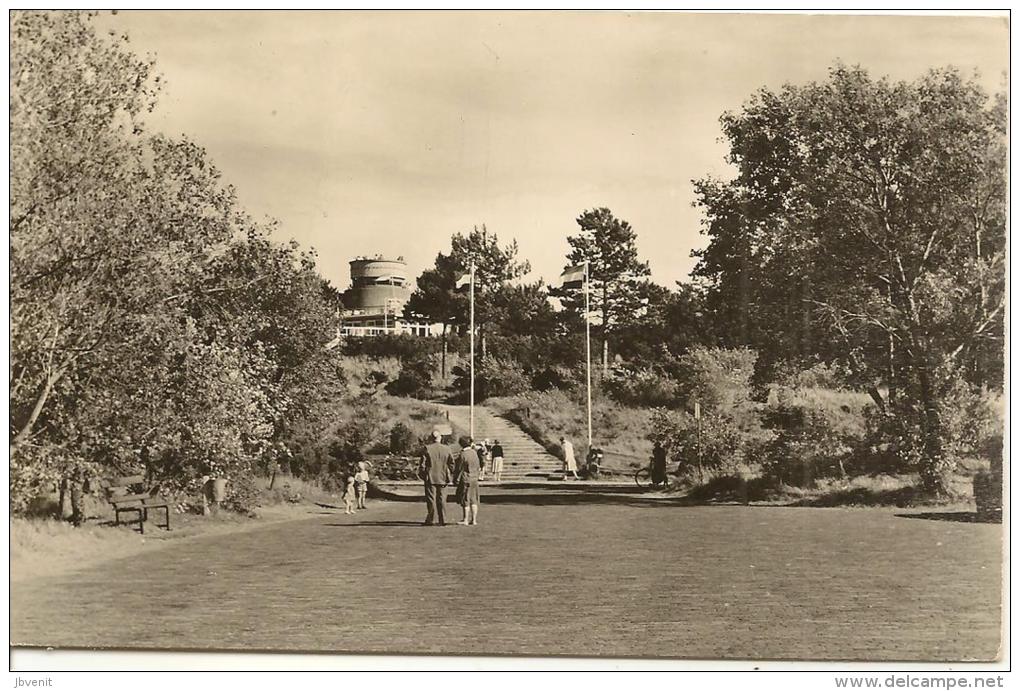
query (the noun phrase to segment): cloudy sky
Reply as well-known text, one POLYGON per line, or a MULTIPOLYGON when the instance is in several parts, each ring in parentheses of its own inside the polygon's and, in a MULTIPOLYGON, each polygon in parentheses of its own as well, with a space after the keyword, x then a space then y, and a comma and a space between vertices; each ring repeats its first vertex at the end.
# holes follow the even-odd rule
POLYGON ((184 135, 205 146, 249 212, 281 221, 281 239, 293 238, 319 251, 321 272, 341 289, 348 284, 347 261, 357 254, 405 255, 414 276, 449 246, 450 234, 484 223, 502 239, 516 238, 535 278, 556 279, 579 212, 605 205, 637 230, 640 256, 650 261, 653 278, 664 285, 685 278, 692 267, 691 250, 702 246, 699 211, 692 207, 692 178, 729 175, 717 120, 722 111, 737 109, 755 88, 822 79, 837 58, 895 78, 913 78, 931 66, 953 64, 968 72, 977 70, 989 91, 1001 88, 1008 65, 1008 26, 1005 18, 967 17, 615 13, 123 12, 100 22, 130 35, 134 51, 153 54, 168 84, 150 126, 171 135, 184 135))

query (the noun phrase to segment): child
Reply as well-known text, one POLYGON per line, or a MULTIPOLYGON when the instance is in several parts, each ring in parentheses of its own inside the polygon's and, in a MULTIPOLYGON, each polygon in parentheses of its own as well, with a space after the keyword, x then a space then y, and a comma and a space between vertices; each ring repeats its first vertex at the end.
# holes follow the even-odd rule
POLYGON ((349 476, 346 480, 344 494, 343 492, 342 499, 345 505, 345 514, 354 514, 355 499, 356 493, 355 480, 353 476, 349 476))
POLYGON ((364 461, 358 462, 358 471, 354 477, 356 485, 357 509, 363 509, 367 508, 365 504, 369 480, 369 474, 367 469, 367 465, 364 461))

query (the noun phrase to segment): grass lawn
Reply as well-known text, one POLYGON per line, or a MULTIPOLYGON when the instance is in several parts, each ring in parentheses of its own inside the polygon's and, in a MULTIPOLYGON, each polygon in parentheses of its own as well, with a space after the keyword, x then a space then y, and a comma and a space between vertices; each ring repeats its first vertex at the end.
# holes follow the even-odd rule
MULTIPOLYGON (((261 505, 256 512, 256 518, 224 510, 215 515, 203 516, 192 513, 178 513, 172 508, 170 514, 171 532, 156 527, 163 522, 163 511, 151 514, 144 535, 138 533, 137 524, 114 526, 114 514, 109 504, 97 493, 84 495, 84 510, 88 519, 81 528, 75 528, 68 521, 40 516, 10 518, 10 559, 12 580, 23 580, 73 571, 118 557, 142 555, 194 536, 258 529, 267 523, 305 518, 321 510, 318 504, 339 505, 339 497, 325 492, 316 485, 289 476, 279 475, 272 491, 268 489, 269 479, 257 478, 256 483, 261 489, 261 505)), ((52 514, 56 510, 57 498, 55 494, 42 497, 37 501, 38 510, 52 514)), ((176 499, 197 504, 199 499, 182 495, 176 499)), ((126 515, 123 520, 136 520, 134 516, 126 515)))
POLYGON ((967 513, 922 513, 893 509, 833 509, 678 505, 667 499, 628 494, 582 494, 568 489, 484 494, 480 527, 421 528, 423 506, 416 502, 374 502, 356 517, 325 509, 306 520, 279 523, 237 533, 197 536, 137 556, 110 560, 65 575, 13 580, 11 642, 24 645, 483 654, 917 660, 991 659, 998 654, 1000 620, 1001 526, 966 522, 967 513))

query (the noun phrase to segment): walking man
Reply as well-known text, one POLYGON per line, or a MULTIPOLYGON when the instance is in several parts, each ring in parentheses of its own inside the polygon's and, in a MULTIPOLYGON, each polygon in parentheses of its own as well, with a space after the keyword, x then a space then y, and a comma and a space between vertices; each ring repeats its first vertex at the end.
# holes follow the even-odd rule
POLYGON ((419 475, 424 482, 424 486, 427 514, 424 525, 430 526, 437 524, 441 526, 445 525, 445 518, 446 488, 452 481, 454 458, 450 448, 441 443, 441 434, 438 430, 433 432, 433 441, 425 447, 421 462, 419 475))

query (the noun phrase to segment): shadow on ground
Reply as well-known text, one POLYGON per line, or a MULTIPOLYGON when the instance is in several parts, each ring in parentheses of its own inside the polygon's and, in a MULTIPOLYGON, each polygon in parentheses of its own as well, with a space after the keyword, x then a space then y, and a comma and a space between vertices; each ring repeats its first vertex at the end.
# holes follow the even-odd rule
MULTIPOLYGON (((685 494, 664 492, 636 487, 565 483, 561 485, 537 487, 523 483, 481 487, 482 504, 494 505, 566 506, 609 505, 643 507, 680 507, 753 505, 757 507, 775 507, 836 508, 859 507, 909 508, 917 506, 921 498, 917 489, 909 486, 889 489, 855 488, 838 489, 811 496, 791 496, 767 491, 759 479, 748 481, 736 478, 720 478, 705 485, 693 488, 685 494)), ((901 513, 897 517, 976 523, 1001 523, 1001 519, 981 517, 976 512, 960 511, 930 511, 922 513, 901 513)), ((386 500, 407 503, 424 502, 423 494, 407 486, 399 493, 374 488, 370 495, 386 500)), ((454 488, 447 488, 447 502, 456 504, 454 488)))
POLYGON ((949 511, 945 512, 932 512, 896 514, 897 517, 902 518, 919 519, 943 521, 971 523, 986 523, 997 524, 1001 523, 1001 517, 997 516, 982 516, 976 512, 966 511, 949 511))
POLYGON ((347 523, 330 523, 322 524, 328 527, 378 527, 382 526, 389 527, 425 527, 421 521, 414 521, 395 520, 391 521, 362 521, 347 523))
MULTIPOLYGON (((741 503, 726 501, 707 501, 680 495, 670 495, 634 488, 579 486, 565 486, 561 488, 520 489, 504 486, 497 488, 481 487, 481 501, 483 505, 575 506, 594 505, 611 505, 640 507, 673 506, 702 506, 741 503)), ((424 503, 423 494, 408 493, 380 493, 380 497, 390 501, 414 503, 424 503)), ((449 488, 446 501, 450 504, 456 504, 455 491, 449 488)))

